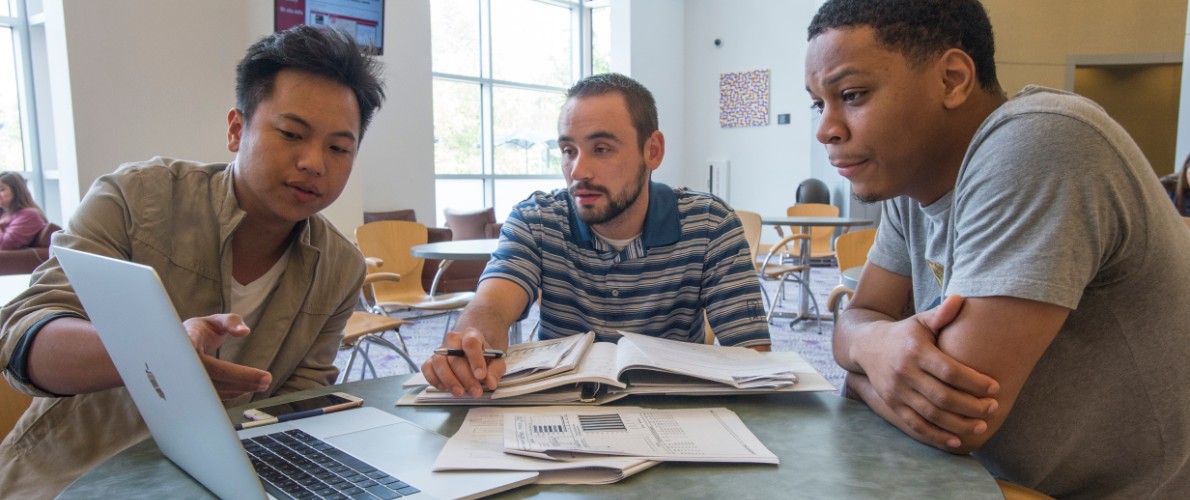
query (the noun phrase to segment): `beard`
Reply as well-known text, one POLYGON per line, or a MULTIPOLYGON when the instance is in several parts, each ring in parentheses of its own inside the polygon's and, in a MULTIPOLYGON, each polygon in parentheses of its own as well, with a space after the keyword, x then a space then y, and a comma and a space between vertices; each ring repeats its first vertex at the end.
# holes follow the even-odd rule
POLYGON ((612 195, 606 187, 583 182, 572 183, 568 190, 573 200, 575 191, 579 189, 597 191, 603 194, 608 201, 607 205, 601 209, 575 204, 578 217, 585 223, 591 225, 602 224, 614 220, 635 203, 647 183, 647 166, 642 162, 639 171, 634 183, 616 195, 612 195))

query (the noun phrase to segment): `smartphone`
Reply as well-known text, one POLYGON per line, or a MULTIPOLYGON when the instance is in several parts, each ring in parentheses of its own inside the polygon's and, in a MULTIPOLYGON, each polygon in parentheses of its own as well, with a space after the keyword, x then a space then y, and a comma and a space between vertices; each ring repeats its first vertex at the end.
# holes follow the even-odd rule
POLYGON ((307 411, 321 408, 328 412, 361 406, 364 399, 342 392, 336 392, 285 403, 244 411, 243 416, 249 420, 263 420, 298 412, 307 411))

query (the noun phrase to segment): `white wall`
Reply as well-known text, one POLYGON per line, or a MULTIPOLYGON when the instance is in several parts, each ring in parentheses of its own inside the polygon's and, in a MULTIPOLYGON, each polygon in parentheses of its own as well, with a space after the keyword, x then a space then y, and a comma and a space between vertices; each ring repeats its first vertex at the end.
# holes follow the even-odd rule
MULTIPOLYGON (((1190 62, 1184 56, 1183 60, 1179 109, 1178 129, 1177 134, 1175 159, 1176 163, 1174 171, 1178 172, 1190 151, 1190 62)), ((1190 54, 1190 8, 1187 8, 1187 25, 1185 42, 1183 54, 1190 54)))
POLYGON ((234 64, 243 50, 243 3, 237 0, 214 0, 184 3, 149 1, 94 2, 86 0, 47 0, 47 47, 51 63, 51 93, 55 100, 54 106, 63 217, 69 217, 94 179, 125 162, 144 160, 156 155, 225 162, 232 157, 226 148, 226 113, 234 104, 234 64))
MULTIPOLYGON (((125 162, 143 160, 158 155, 202 161, 230 161, 234 156, 226 149, 226 114, 234 105, 234 68, 248 46, 273 30, 272 0, 215 0, 193 1, 127 0, 98 2, 90 0, 47 0, 47 36, 62 194, 62 213, 68 218, 94 180, 125 162)), ((365 135, 350 183, 338 201, 324 212, 339 229, 349 236, 362 221, 362 211, 415 208, 423 220, 433 220, 432 122, 430 76, 429 0, 387 2, 384 64, 388 99, 365 135)))
POLYGON ((811 176, 810 148, 815 146, 810 127, 812 118, 805 89, 803 56, 806 49, 806 28, 820 2, 789 2, 778 0, 738 0, 730 2, 711 0, 694 0, 686 3, 685 57, 686 115, 685 157, 692 168, 687 174, 692 183, 696 178, 705 185, 708 160, 730 161, 731 172, 729 201, 733 207, 768 214, 783 214, 787 206, 794 204, 794 191, 801 181, 811 176), (770 69, 770 126, 721 128, 719 124, 719 80, 722 73, 770 69), (777 125, 777 114, 791 114, 790 125, 777 125), (714 39, 721 39, 721 46, 714 46, 714 39))
POLYGON ((706 178, 701 178, 701 184, 693 184, 689 172, 692 167, 685 159, 685 136, 686 122, 684 96, 685 88, 683 35, 684 25, 682 0, 612 0, 612 69, 635 79, 651 91, 658 106, 659 129, 666 138, 666 153, 661 166, 653 175, 653 180, 674 186, 689 186, 706 191, 706 178))

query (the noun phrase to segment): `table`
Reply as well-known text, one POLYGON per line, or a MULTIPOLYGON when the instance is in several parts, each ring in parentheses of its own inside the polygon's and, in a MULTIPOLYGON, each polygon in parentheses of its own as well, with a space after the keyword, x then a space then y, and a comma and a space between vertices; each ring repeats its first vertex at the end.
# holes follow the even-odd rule
MULTIPOLYGON (((762 216, 762 224, 780 226, 800 226, 802 234, 810 234, 810 227, 819 226, 850 227, 874 225, 874 221, 869 219, 842 217, 820 217, 782 216, 766 217, 762 216)), ((809 314, 809 293, 802 293, 799 305, 798 311, 793 317, 791 325, 805 319, 832 319, 832 316, 819 313, 814 315, 809 314)), ((801 245, 800 260, 806 265, 800 276, 808 291, 810 284, 810 244, 804 241, 801 245)))
MULTIPOLYGON (((498 498, 887 498, 893 494, 902 498, 1004 499, 994 479, 973 457, 952 455, 914 441, 886 422, 861 403, 841 398, 832 392, 805 392, 767 395, 679 397, 634 397, 614 403, 657 408, 726 407, 736 412, 753 433, 781 459, 781 465, 664 463, 613 485, 530 485, 500 494, 498 498)), ((63 492, 61 498, 213 498, 208 492, 165 458, 150 439, 128 449, 88 472, 63 492)), ((404 392, 400 386, 408 375, 355 382, 259 401, 253 407, 339 390, 365 398, 366 405, 382 409, 444 435, 453 435, 466 415, 467 407, 394 407, 393 402, 404 392)), ((228 410, 234 422, 242 421, 242 407, 228 410)))
POLYGON ((31 274, 15 274, 13 275, 0 275, 0 305, 6 304, 28 288, 31 280, 31 274))
POLYGON ((439 267, 433 279, 429 293, 430 297, 435 296, 441 277, 454 260, 487 260, 496 249, 499 239, 476 239, 474 240, 456 240, 431 243, 413 246, 410 251, 414 257, 426 259, 440 259, 439 267))

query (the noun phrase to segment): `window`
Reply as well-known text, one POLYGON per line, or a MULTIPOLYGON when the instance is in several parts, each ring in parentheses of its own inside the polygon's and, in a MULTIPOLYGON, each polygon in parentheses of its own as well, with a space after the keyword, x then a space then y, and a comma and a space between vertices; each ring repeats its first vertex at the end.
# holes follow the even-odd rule
POLYGON ((471 210, 493 205, 499 220, 504 220, 513 205, 533 192, 564 187, 557 148, 557 120, 566 89, 580 77, 610 70, 609 16, 606 1, 554 0, 434 0, 431 4, 436 195, 438 224, 442 225, 444 208, 471 210))
POLYGON ((38 133, 38 119, 47 119, 48 104, 39 108, 38 104, 48 98, 45 73, 45 34, 41 12, 28 12, 27 7, 40 8, 41 2, 34 0, 0 0, 0 170, 20 171, 27 180, 34 199, 52 221, 61 221, 60 208, 57 195, 56 172, 46 172, 42 167, 44 148, 38 133))

